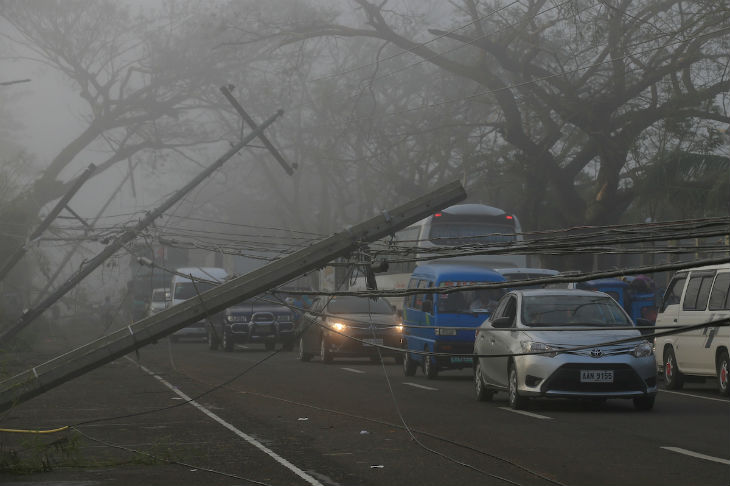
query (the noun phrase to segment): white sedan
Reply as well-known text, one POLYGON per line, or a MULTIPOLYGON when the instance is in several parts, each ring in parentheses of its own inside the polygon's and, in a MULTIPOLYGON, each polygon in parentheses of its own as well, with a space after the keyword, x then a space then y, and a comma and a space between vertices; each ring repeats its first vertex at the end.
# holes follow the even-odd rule
POLYGON ((474 369, 474 381, 477 399, 481 401, 489 400, 496 391, 507 391, 510 406, 517 409, 525 407, 528 397, 586 398, 600 400, 611 398, 632 398, 636 409, 648 410, 653 407, 657 389, 657 380, 652 343, 644 339, 627 314, 610 296, 601 292, 574 290, 536 290, 513 290, 502 298, 494 314, 476 331, 474 369))

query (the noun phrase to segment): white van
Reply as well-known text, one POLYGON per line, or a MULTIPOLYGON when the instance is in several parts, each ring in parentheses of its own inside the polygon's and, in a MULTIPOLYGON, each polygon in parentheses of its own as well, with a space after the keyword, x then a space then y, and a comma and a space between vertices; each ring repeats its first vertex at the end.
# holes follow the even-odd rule
MULTIPOLYGON (((728 397, 728 353, 730 349, 730 327, 708 327, 679 334, 656 338, 656 359, 659 370, 664 376, 666 389, 680 389, 686 376, 699 377, 712 377, 716 379, 720 393, 728 397)), ((677 272, 668 285, 656 323, 657 332, 662 331, 661 326, 684 325, 693 325, 730 317, 730 264, 721 264, 677 272)))
MULTIPOLYGON (((193 297, 197 297, 198 293, 202 293, 211 289, 224 281, 228 276, 224 269, 215 267, 185 267, 176 269, 177 274, 172 278, 170 289, 171 305, 173 306, 193 297), (190 275, 195 281, 191 280, 190 275), (184 278, 182 275, 188 275, 184 278)), ((208 333, 208 328, 206 318, 189 325, 173 333, 169 338, 174 342, 180 339, 207 339, 208 333)))

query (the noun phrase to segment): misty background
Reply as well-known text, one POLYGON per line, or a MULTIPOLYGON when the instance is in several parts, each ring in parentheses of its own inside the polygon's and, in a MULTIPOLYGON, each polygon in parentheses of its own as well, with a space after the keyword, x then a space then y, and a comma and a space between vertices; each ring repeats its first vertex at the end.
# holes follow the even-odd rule
MULTIPOLYGON (((1 292, 14 298, 2 308, 31 305, 67 250, 80 241, 84 244, 61 275, 68 276, 114 237, 211 163, 249 130, 218 91, 221 85, 234 85, 233 94, 259 124, 281 107, 286 114, 267 130, 267 136, 297 170, 289 177, 264 148, 254 141, 140 237, 140 244, 169 244, 198 251, 216 264, 215 256, 277 257, 452 180, 462 180, 471 201, 489 204, 518 215, 526 232, 566 227, 726 216, 730 210, 730 170, 727 133, 730 78, 730 12, 726 1, 478 1, 353 1, 277 0, 202 1, 4 0, 0 2, 0 82, 29 79, 26 83, 0 85, 0 248, 5 256, 17 248, 74 180, 91 162, 99 168, 68 205, 89 221, 123 182, 92 231, 64 212, 4 282, 1 292)), ((118 302, 135 265, 128 253, 119 253, 75 290, 66 306, 92 306, 108 296, 118 302)), ((567 270, 583 263, 548 261, 544 265, 567 270)))

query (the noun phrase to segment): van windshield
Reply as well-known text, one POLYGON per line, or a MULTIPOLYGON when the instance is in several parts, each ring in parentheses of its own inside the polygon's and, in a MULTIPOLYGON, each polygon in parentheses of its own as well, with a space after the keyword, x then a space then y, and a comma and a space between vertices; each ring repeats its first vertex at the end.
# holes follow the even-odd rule
MULTIPOLYGON (((490 313, 495 309, 499 300, 506 291, 503 289, 481 289, 477 290, 467 290, 438 295, 438 313, 490 313)), ((440 286, 451 286, 455 284, 458 286, 469 284, 477 284, 486 282, 443 282, 440 286)))
POLYGON ((177 300, 185 300, 195 296, 197 296, 198 291, 201 294, 217 286, 218 285, 207 282, 198 282, 194 284, 191 282, 180 282, 175 285, 174 297, 173 298, 177 300))

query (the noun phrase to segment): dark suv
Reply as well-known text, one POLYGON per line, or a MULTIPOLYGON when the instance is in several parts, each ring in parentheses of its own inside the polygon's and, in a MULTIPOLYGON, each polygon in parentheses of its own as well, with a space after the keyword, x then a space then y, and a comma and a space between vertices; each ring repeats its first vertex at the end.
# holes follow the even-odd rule
POLYGON ((282 343, 282 349, 288 351, 292 350, 295 331, 294 313, 286 306, 278 303, 278 299, 269 294, 264 295, 247 300, 228 308, 224 311, 222 321, 215 321, 215 329, 209 329, 209 345, 211 349, 221 348, 226 351, 232 351, 235 344, 263 343, 267 350, 273 350, 277 342, 282 343))

